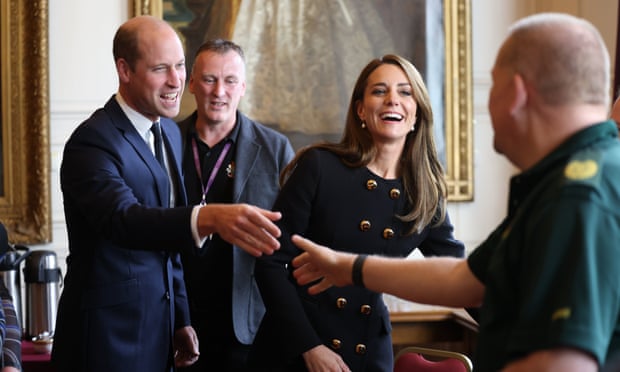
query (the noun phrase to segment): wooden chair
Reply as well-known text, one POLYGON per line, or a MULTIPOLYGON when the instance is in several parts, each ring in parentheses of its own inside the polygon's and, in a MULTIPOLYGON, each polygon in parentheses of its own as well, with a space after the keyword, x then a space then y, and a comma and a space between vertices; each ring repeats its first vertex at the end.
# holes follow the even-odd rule
POLYGON ((411 346, 400 350, 395 358, 394 372, 471 372, 473 368, 471 360, 465 355, 458 352, 411 346))

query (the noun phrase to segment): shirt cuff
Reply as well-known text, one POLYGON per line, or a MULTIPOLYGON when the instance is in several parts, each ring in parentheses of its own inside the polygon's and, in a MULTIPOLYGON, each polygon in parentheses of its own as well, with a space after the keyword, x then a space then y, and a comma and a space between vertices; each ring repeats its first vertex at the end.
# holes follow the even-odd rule
POLYGON ((199 211, 204 205, 197 205, 192 209, 191 218, 191 228, 193 239, 195 243, 197 248, 201 248, 207 240, 211 239, 212 233, 205 237, 200 237, 198 230, 198 219, 199 211))

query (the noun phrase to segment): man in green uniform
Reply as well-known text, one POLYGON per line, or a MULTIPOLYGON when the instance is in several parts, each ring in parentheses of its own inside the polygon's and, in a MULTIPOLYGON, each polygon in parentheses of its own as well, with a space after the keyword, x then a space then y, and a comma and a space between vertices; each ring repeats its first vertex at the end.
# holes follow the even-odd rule
POLYGON ((522 172, 511 179, 508 215, 492 234, 465 260, 441 257, 424 260, 402 260, 337 253, 298 236, 292 240, 307 252, 294 260, 296 278, 301 285, 324 278, 309 289, 311 293, 317 293, 332 285, 363 285, 372 290, 385 292, 419 302, 459 307, 480 306, 479 335, 474 364, 475 371, 597 371, 620 351, 620 145, 615 123, 607 118, 610 101, 610 59, 600 35, 589 22, 567 15, 546 13, 528 17, 516 23, 500 49, 492 72, 493 82, 489 102, 496 151, 506 156, 522 172))

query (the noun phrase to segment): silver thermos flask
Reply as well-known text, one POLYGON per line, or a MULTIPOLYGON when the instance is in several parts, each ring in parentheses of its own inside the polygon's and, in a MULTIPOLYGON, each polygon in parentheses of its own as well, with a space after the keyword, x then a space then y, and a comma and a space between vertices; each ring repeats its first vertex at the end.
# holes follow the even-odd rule
POLYGON ((28 247, 17 245, 13 246, 10 246, 6 254, 0 261, 0 274, 8 291, 12 298, 15 311, 21 330, 21 334, 23 335, 25 331, 25 325, 22 308, 23 307, 22 302, 21 267, 21 262, 29 255, 30 251, 28 247), (20 255, 19 250, 26 251, 20 255))
POLYGON ((58 266, 56 254, 52 251, 44 250, 31 250, 29 256, 25 259, 24 276, 26 287, 26 337, 31 338, 38 337, 43 335, 52 336, 54 333, 60 289, 61 276, 61 272, 58 266))

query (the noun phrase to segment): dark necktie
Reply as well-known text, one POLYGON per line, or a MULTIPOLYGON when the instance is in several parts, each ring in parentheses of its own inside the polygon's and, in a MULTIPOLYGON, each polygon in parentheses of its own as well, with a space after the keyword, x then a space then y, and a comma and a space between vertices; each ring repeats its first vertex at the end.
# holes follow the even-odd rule
POLYGON ((151 128, 154 136, 154 142, 155 156, 164 170, 166 170, 166 167, 164 159, 163 150, 163 141, 162 136, 161 127, 159 122, 154 122, 151 128))
MULTIPOLYGON (((162 168, 167 174, 171 190, 174 190, 174 185, 172 184, 172 180, 168 174, 168 170, 166 164, 164 160, 163 145, 163 140, 161 128, 159 121, 153 123, 151 130, 154 136, 154 144, 155 156, 162 168)), ((168 205, 171 206, 174 204, 174 200, 172 197, 173 193, 171 191, 169 195, 170 199, 168 205)))

